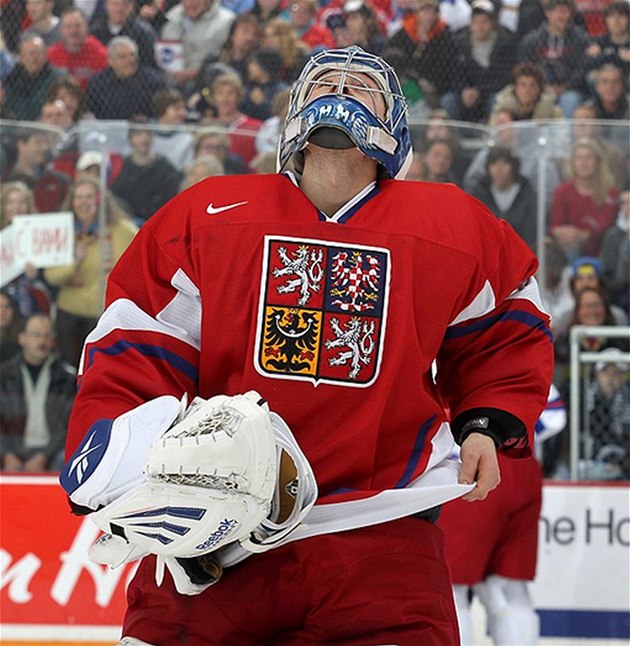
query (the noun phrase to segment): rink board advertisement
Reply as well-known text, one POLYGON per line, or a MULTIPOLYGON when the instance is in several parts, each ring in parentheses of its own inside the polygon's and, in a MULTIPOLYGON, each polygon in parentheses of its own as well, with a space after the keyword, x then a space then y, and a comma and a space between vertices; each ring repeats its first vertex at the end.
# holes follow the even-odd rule
POLYGON ((630 489, 628 483, 591 485, 563 485, 547 482, 543 490, 543 506, 539 527, 539 555, 536 579, 532 587, 532 596, 540 616, 543 635, 552 636, 630 639, 630 489))
MULTIPOLYGON (((114 570, 90 562, 86 552, 100 532, 88 519, 72 516, 63 492, 53 476, 32 477, 0 476, 0 567, 0 626, 3 639, 48 639, 113 641, 118 638, 125 605, 125 590, 134 570, 133 564, 114 570)), ((544 636, 588 637, 624 639, 630 637, 630 516, 630 491, 626 482, 618 486, 574 485, 547 483, 544 489, 537 579, 532 589, 544 636)))

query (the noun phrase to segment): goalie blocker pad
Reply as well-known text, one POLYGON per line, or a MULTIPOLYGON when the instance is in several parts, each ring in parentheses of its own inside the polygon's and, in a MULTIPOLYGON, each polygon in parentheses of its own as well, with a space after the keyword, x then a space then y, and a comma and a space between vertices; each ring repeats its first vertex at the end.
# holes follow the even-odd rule
POLYGON ((75 508, 83 509, 88 513, 109 504, 142 482, 142 470, 150 445, 182 415, 186 399, 179 400, 173 396, 165 395, 146 402, 114 419, 100 419, 90 427, 83 441, 66 463, 60 475, 60 483, 65 490, 75 508))

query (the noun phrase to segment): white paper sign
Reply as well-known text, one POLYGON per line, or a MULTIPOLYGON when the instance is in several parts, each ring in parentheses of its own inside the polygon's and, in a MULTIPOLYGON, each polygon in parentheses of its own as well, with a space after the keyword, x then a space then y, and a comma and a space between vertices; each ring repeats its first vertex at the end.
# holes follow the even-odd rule
POLYGON ((11 224, 0 232, 0 286, 3 286, 24 272, 26 265, 30 263, 38 268, 67 265, 72 264, 74 256, 74 219, 71 212, 56 212, 52 213, 15 216, 11 224))
POLYGON ((161 68, 167 72, 183 71, 184 67, 184 45, 179 41, 163 40, 155 42, 155 53, 158 64, 161 68))

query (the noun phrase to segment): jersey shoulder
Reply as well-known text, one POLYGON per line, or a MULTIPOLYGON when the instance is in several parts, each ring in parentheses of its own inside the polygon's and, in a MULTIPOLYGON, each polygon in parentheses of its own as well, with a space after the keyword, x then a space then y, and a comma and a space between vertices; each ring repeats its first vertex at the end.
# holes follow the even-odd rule
POLYGON ((498 218, 481 202, 465 192, 454 184, 399 180, 384 181, 384 193, 397 205, 397 210, 406 226, 417 236, 456 246, 460 246, 464 249, 491 245, 499 242, 505 235, 505 221, 498 218))

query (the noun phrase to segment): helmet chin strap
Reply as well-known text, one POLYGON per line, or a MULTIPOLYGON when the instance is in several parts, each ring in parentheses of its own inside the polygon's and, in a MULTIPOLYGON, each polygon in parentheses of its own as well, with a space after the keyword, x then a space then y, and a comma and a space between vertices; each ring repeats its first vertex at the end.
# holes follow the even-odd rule
POLYGON ((315 129, 309 137, 308 141, 320 147, 331 149, 347 149, 355 147, 357 146, 348 135, 338 128, 324 126, 315 129))

